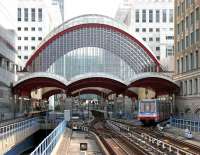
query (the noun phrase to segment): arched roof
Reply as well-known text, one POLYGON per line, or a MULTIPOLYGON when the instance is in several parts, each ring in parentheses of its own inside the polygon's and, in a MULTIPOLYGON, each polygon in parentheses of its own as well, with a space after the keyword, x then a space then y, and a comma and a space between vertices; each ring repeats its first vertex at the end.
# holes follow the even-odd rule
POLYGON ((108 75, 101 74, 96 73, 98 74, 84 74, 76 77, 68 83, 67 90, 69 92, 74 92, 74 91, 89 87, 94 87, 103 88, 111 90, 115 92, 121 92, 125 90, 127 86, 125 82, 115 77, 108 75))
POLYGON ((36 72, 25 76, 18 81, 13 84, 13 88, 14 92, 23 91, 28 93, 35 89, 35 90, 40 88, 49 87, 56 87, 60 88, 65 89, 68 83, 68 81, 63 77, 55 74, 43 72, 36 72))
POLYGON ((154 90, 157 94, 157 95, 161 94, 170 93, 168 92, 172 93, 177 92, 179 89, 178 85, 169 77, 166 76, 166 75, 159 73, 152 73, 149 72, 145 73, 141 73, 134 76, 133 79, 130 80, 129 83, 128 87, 137 87, 150 88, 154 90))
POLYGON ((142 41, 136 36, 131 35, 122 24, 111 18, 105 16, 95 15, 84 15, 86 16, 81 16, 68 21, 61 25, 50 34, 46 38, 27 62, 26 67, 28 70, 33 72, 38 71, 46 71, 52 63, 56 61, 58 58, 75 49, 86 47, 95 47, 104 49, 115 54, 125 61, 136 73, 141 72, 147 68, 150 67, 160 68, 160 64, 156 58, 151 50, 147 47, 143 41, 142 41))

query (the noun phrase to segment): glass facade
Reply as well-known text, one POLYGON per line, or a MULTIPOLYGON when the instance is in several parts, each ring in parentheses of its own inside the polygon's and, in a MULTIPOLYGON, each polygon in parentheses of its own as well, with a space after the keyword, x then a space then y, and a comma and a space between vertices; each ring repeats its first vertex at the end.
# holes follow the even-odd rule
POLYGON ((48 41, 39 49, 39 54, 30 60, 27 65, 27 69, 31 72, 46 72, 46 71, 64 76, 67 80, 71 80, 74 77, 78 75, 90 73, 101 73, 109 75, 114 76, 124 81, 127 81, 132 78, 135 74, 146 71, 155 71, 157 66, 159 65, 154 58, 153 54, 138 40, 129 34, 127 34, 126 29, 124 31, 123 25, 108 17, 93 15, 95 16, 85 16, 76 18, 65 23, 57 29, 44 39, 44 40, 48 41), (66 32, 61 35, 57 36, 57 34, 64 32, 66 32), (52 37, 57 39, 51 40, 50 38, 52 37))

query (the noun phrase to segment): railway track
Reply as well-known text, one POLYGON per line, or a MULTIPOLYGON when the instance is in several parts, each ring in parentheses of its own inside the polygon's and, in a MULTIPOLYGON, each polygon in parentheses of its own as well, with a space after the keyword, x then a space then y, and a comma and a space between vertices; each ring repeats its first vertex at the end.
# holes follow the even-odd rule
POLYGON ((195 155, 199 155, 200 153, 200 147, 176 138, 168 136, 160 132, 154 128, 135 127, 135 126, 128 124, 129 123, 123 124, 122 122, 116 121, 120 127, 121 124, 121 130, 123 130, 127 131, 133 135, 138 135, 138 139, 139 137, 142 139, 147 143, 151 144, 152 146, 156 146, 165 154, 172 154, 195 155))
POLYGON ((116 134, 116 132, 114 132, 104 123, 100 124, 94 126, 95 133, 99 136, 101 140, 107 148, 110 153, 110 154, 115 155, 148 155, 149 153, 144 150, 140 149, 139 150, 137 145, 133 145, 130 141, 123 136, 119 134, 116 134))

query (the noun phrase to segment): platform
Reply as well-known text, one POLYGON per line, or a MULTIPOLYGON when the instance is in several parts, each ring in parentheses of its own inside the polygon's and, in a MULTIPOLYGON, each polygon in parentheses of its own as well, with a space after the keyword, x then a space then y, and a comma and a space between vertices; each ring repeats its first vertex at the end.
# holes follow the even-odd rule
POLYGON ((192 144, 196 145, 200 147, 200 134, 196 132, 192 132, 193 136, 194 137, 190 140, 184 137, 184 129, 177 128, 173 127, 168 128, 170 129, 165 129, 164 132, 166 135, 175 137, 181 140, 183 140, 192 144))
POLYGON ((72 131, 71 135, 67 129, 64 134, 61 138, 59 142, 58 141, 58 146, 56 146, 56 150, 54 150, 52 154, 55 155, 78 155, 82 154, 93 155, 93 154, 97 155, 101 155, 103 154, 100 149, 96 142, 95 137, 91 134, 85 132, 77 131, 72 131), (80 151, 80 143, 87 143, 87 151, 80 151))

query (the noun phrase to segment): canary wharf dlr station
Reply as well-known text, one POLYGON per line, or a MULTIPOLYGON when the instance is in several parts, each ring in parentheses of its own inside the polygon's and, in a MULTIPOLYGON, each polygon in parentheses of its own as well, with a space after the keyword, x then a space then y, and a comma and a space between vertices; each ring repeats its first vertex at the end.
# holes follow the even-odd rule
POLYGON ((169 113, 173 113, 174 100, 174 96, 179 90, 178 86, 173 82, 168 73, 161 65, 153 53, 138 36, 130 33, 125 25, 109 17, 98 15, 83 15, 67 21, 55 29, 47 35, 27 62, 23 72, 22 72, 18 81, 13 84, 13 92, 15 96, 15 101, 18 105, 19 111, 29 111, 41 107, 45 108, 51 102, 55 104, 59 104, 61 109, 71 108, 76 104, 81 104, 77 100, 90 98, 91 103, 92 99, 97 100, 96 106, 102 110, 108 109, 115 114, 133 114, 137 108, 137 101, 143 99, 154 99, 158 98, 169 103, 170 108, 169 113), (58 102, 54 102, 56 98, 58 102))
POLYGON ((161 154, 180 154, 193 155, 200 151, 194 139, 193 144, 179 139, 177 137, 185 138, 189 141, 194 137, 191 132, 200 132, 200 124, 198 120, 187 120, 181 119, 176 115, 176 95, 179 94, 179 85, 173 81, 171 73, 162 66, 152 50, 142 41, 141 36, 130 33, 127 27, 122 23, 112 18, 101 15, 93 14, 75 17, 69 20, 60 25, 46 36, 31 56, 22 71, 18 71, 18 79, 11 84, 14 118, 0 127, 1 136, 0 154, 6 154, 6 155, 30 153, 32 155, 88 154, 88 152, 95 154, 117 155, 134 154, 154 155, 161 154), (22 116, 18 117, 20 113, 22 116))

